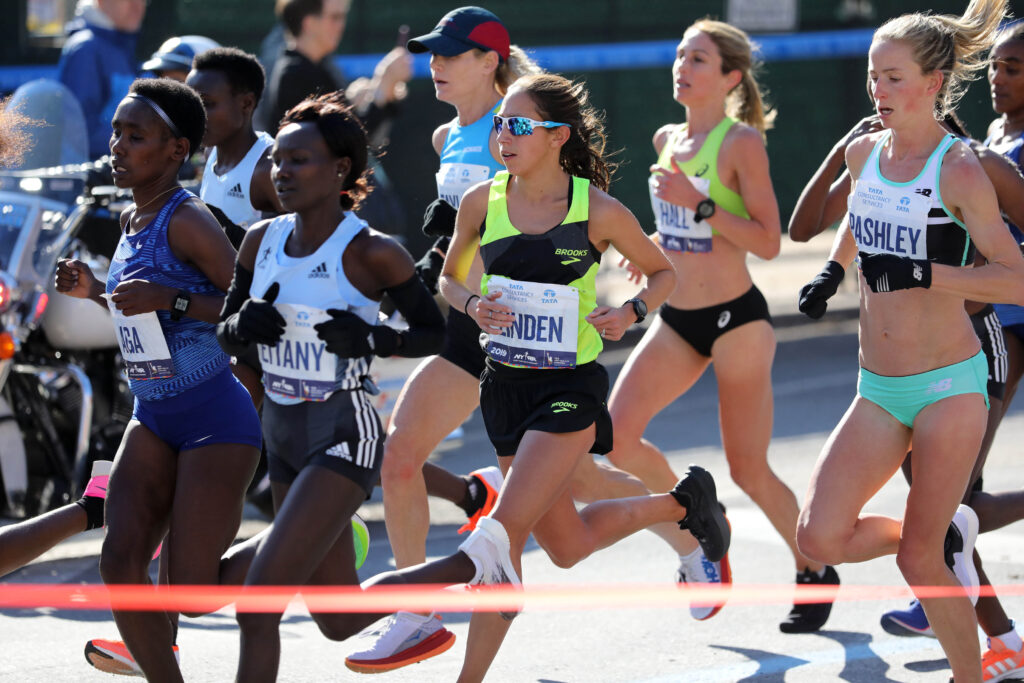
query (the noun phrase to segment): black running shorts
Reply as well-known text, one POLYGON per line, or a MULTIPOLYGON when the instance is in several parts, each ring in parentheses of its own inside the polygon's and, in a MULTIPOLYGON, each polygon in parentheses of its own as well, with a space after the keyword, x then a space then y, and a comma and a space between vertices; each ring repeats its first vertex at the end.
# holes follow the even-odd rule
POLYGON ((486 356, 480 344, 481 330, 472 318, 461 311, 451 308, 448 315, 443 349, 439 355, 479 380, 484 369, 486 356))
POLYGON ((725 333, 742 325, 759 320, 765 320, 771 323, 771 318, 766 301, 757 286, 753 286, 746 293, 731 301, 700 309, 678 309, 665 304, 660 309, 659 314, 666 324, 678 334, 701 355, 710 357, 714 342, 725 333))
POLYGON ((590 453, 605 454, 612 449, 612 422, 606 403, 609 387, 608 371, 596 361, 571 369, 543 370, 509 367, 488 359, 481 380, 480 396, 481 410, 486 430, 498 456, 510 456, 515 454, 525 433, 530 430, 553 433, 565 433, 579 431, 596 424, 596 437, 590 453))
POLYGON ((322 466, 346 477, 362 487, 368 496, 379 479, 383 452, 384 432, 379 418, 366 393, 361 390, 335 392, 324 402, 308 401, 292 405, 281 405, 268 398, 263 405, 263 429, 268 458, 268 470, 271 481, 286 484, 292 483, 303 468, 312 465, 322 466))
POLYGON ((970 316, 973 327, 979 339, 987 361, 988 367, 987 393, 990 397, 1002 400, 1005 392, 1005 385, 1008 369, 1008 359, 1003 330, 995 310, 992 305, 988 304, 980 311, 970 316))

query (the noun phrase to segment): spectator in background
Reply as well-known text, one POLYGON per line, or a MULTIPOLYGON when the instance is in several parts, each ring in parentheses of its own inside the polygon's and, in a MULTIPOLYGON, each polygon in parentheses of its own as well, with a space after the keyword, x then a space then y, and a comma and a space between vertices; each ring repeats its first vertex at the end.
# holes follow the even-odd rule
POLYGON ((137 73, 135 54, 137 38, 146 10, 146 0, 78 0, 75 19, 68 23, 68 38, 63 48, 58 67, 58 79, 76 95, 86 119, 90 157, 97 158, 108 153, 112 116, 118 104, 126 94, 137 73))
POLYGON ((188 74, 192 68, 193 58, 209 50, 220 47, 217 42, 204 36, 194 35, 178 37, 172 37, 162 43, 158 50, 142 66, 143 71, 151 72, 157 77, 169 78, 184 83, 188 74))
POLYGON ((359 79, 347 88, 341 72, 328 59, 337 49, 344 31, 350 0, 277 0, 275 12, 285 29, 286 46, 269 69, 267 92, 260 127, 273 134, 286 111, 310 95, 344 89, 372 139, 385 121, 394 116, 396 102, 405 97, 405 84, 411 77, 411 58, 404 47, 396 47, 383 58, 376 68, 372 79, 359 79))

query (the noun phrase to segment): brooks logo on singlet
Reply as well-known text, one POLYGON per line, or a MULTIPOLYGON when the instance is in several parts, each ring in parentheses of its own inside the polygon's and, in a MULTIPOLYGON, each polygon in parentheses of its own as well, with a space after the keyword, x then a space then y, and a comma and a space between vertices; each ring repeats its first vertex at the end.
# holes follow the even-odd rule
POLYGON ((227 195, 232 197, 239 198, 244 198, 245 196, 240 183, 236 183, 232 188, 227 191, 227 195))
POLYGON ((573 257, 561 262, 561 265, 570 265, 578 262, 582 259, 578 257, 583 257, 588 255, 588 251, 584 250, 565 249, 561 248, 555 250, 555 256, 564 256, 573 257))
POLYGON ((551 405, 553 413, 557 413, 568 412, 576 409, 578 405, 570 402, 562 401, 558 401, 560 402, 555 402, 551 405))
POLYGON ((329 276, 328 270, 325 262, 321 262, 316 268, 309 273, 308 278, 328 278, 329 276))

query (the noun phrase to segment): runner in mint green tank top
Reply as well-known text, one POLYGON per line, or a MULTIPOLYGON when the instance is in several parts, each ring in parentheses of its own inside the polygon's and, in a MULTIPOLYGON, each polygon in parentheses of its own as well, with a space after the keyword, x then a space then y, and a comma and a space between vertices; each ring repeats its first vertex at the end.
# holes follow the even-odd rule
MULTIPOLYGON (((617 431, 616 448, 609 456, 612 462, 641 478, 650 490, 665 490, 676 477, 662 454, 644 438, 644 430, 657 413, 685 392, 713 364, 718 387, 720 423, 725 456, 739 484, 762 509, 793 554, 797 583, 837 583, 835 571, 801 554, 794 541, 799 507, 794 493, 774 474, 766 458, 772 431, 771 369, 776 345, 766 301, 752 281, 746 265, 748 253, 767 260, 779 253, 780 221, 770 177, 763 133, 771 122, 751 72, 753 55, 745 33, 723 22, 701 20, 685 30, 673 67, 673 98, 686 109, 686 123, 665 125, 653 137, 658 158, 649 180, 656 240, 677 270, 677 287, 620 374, 609 405, 617 431)), ((679 583, 728 583, 732 574, 728 559, 709 563, 694 539, 680 552, 679 583)), ((786 632, 818 630, 828 617, 830 604, 796 605, 780 626, 786 632)), ((692 603, 691 614, 698 621, 715 616, 723 604, 692 603)))

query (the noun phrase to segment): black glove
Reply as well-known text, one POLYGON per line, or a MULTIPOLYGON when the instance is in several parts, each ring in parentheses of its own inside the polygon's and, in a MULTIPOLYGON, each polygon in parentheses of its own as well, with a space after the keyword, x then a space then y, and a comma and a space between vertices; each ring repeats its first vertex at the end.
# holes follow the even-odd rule
POLYGON ((255 343, 273 346, 281 340, 286 324, 284 318, 273 305, 279 291, 279 284, 275 282, 270 285, 263 299, 246 299, 238 312, 231 315, 224 321, 225 330, 232 343, 255 343))
POLYGON ((444 262, 445 257, 451 238, 441 236, 415 265, 415 271, 431 293, 436 295, 438 288, 438 282, 444 262))
POLYGON ((827 300, 835 294, 845 275, 845 269, 838 262, 829 260, 817 276, 801 288, 799 296, 798 307, 801 312, 813 319, 820 319, 824 314, 827 308, 827 300))
POLYGON ((430 203, 424 213, 422 232, 429 237, 450 236, 454 234, 457 211, 446 200, 439 198, 430 203))
POLYGON ((359 317, 351 312, 328 308, 327 312, 332 318, 313 326, 319 338, 326 342, 326 351, 344 358, 358 358, 370 355, 385 356, 393 355, 398 346, 399 333, 386 325, 370 325, 359 317))
POLYGON ((860 256, 861 270, 867 283, 873 292, 881 293, 920 287, 929 289, 931 282, 931 263, 927 260, 910 259, 889 254, 869 254, 861 251, 860 256))

